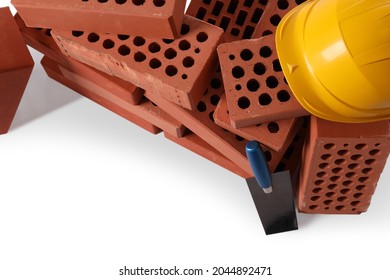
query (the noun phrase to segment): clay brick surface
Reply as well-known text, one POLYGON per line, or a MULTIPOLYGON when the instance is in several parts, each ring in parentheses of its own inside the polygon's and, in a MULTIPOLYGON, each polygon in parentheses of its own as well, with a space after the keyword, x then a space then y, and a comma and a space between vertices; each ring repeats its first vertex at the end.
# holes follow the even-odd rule
POLYGON ((9 8, 0 8, 0 134, 4 134, 8 132, 9 129, 22 97, 32 71, 34 63, 32 58, 14 20, 9 8))
POLYGON ((256 27, 254 32, 252 38, 259 38, 266 35, 275 34, 277 26, 281 20, 287 13, 298 5, 306 1, 304 0, 269 0, 269 1, 265 9, 261 20, 256 27))
POLYGON ((167 99, 187 109, 194 109, 206 87, 217 59, 216 48, 223 32, 220 28, 210 25, 189 16, 185 16, 181 31, 183 35, 178 40, 152 40, 137 36, 127 36, 52 30, 52 34, 62 51, 76 59, 109 74, 122 78, 148 91, 157 92, 167 99))
POLYGON ((290 119, 271 122, 243 128, 236 128, 231 125, 229 113, 227 106, 226 99, 225 95, 222 95, 220 100, 216 108, 214 115, 214 119, 216 123, 223 128, 248 140, 255 140, 272 149, 276 151, 283 149, 290 144, 290 143, 295 136, 291 134, 292 131, 295 125, 301 125, 303 121, 299 118, 290 119))
POLYGON ((99 32, 104 33, 142 35, 152 38, 168 38, 172 39, 178 37, 183 17, 186 0, 167 1, 163 0, 61 0, 11 0, 13 4, 29 27, 34 27, 67 30, 81 30, 99 32))
POLYGON ((171 135, 167 133, 164 133, 165 137, 178 144, 205 158, 226 169, 244 178, 248 178, 253 177, 248 174, 232 162, 225 157, 205 141, 195 134, 190 132, 183 137, 178 138, 171 135))
POLYGON ((307 213, 346 214, 358 214, 367 210, 390 151, 390 128, 388 120, 379 122, 362 124, 346 124, 327 121, 311 116, 310 134, 304 148, 303 157, 303 165, 301 171, 298 193, 298 207, 299 211, 307 213))
POLYGON ((66 86, 106 108, 137 125, 142 128, 154 134, 157 134, 161 132, 161 129, 142 118, 136 115, 108 100, 101 96, 101 94, 96 94, 95 92, 88 89, 66 78, 62 73, 59 64, 53 60, 47 57, 44 57, 41 62, 41 63, 49 77, 66 86))
MULTIPOLYGON (((26 26, 19 14, 16 14, 14 18, 27 44, 38 51, 52 59, 63 65, 68 65, 68 61, 74 61, 68 57, 63 55, 52 37, 50 29, 46 29, 30 28, 26 26)), ((99 73, 108 80, 112 80, 115 84, 115 94, 120 97, 125 101, 135 105, 139 104, 143 96, 143 90, 130 83, 123 80, 106 74, 102 72, 99 73)), ((108 91, 112 91, 112 83, 109 83, 101 85, 108 91)), ((90 72, 95 72, 91 67, 90 72)), ((87 73, 87 70, 84 71, 87 73)))
POLYGON ((221 66, 228 108, 232 125, 238 128, 285 119, 299 117, 309 113, 300 105, 291 91, 284 77, 275 48, 274 36, 267 36, 259 39, 244 40, 231 43, 221 44, 218 48, 218 54, 221 66))
POLYGON ((237 0, 211 0, 207 1, 201 0, 192 0, 185 14, 187 14, 214 25, 221 27, 225 32, 223 36, 225 42, 230 42, 242 39, 247 39, 251 38, 256 26, 257 26, 267 4, 268 0, 258 0, 260 1, 248 0, 243 1, 237 0))

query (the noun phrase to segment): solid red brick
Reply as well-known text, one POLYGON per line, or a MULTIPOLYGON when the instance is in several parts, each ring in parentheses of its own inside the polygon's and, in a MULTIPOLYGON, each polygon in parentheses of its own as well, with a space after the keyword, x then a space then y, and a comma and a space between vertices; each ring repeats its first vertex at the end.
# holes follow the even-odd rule
MULTIPOLYGON (((58 47, 51 35, 51 29, 46 29, 30 28, 26 26, 19 14, 16 14, 14 18, 24 38, 28 45, 45 55, 63 65, 68 65, 68 61, 74 61, 67 56, 62 55, 61 51, 58 47)), ((123 80, 106 74, 100 71, 100 75, 105 76, 105 79, 110 80, 115 83, 115 94, 120 97, 125 101, 135 105, 139 104, 143 96, 143 90, 130 83, 123 80)), ((112 91, 112 83, 109 83, 101 85, 108 91, 112 91)), ((96 71, 91 68, 91 72, 96 71)), ((84 71, 87 73, 87 70, 84 71)))
POLYGON ((267 5, 260 21, 257 25, 253 34, 252 38, 260 38, 260 37, 276 33, 276 29, 278 25, 281 20, 287 13, 298 5, 306 1, 304 0, 270 0, 267 5))
POLYGON ((218 48, 218 54, 221 66, 228 108, 232 125, 238 128, 280 120, 299 117, 309 114, 299 103, 291 91, 284 77, 276 52, 274 35, 270 35, 257 39, 245 40, 222 44, 218 48))
POLYGON ((138 36, 132 37, 117 35, 52 30, 52 35, 63 52, 78 60, 109 74, 122 78, 146 90, 161 94, 165 98, 187 109, 194 109, 201 98, 217 61, 216 48, 221 38, 223 30, 219 28, 205 23, 189 16, 185 16, 182 27, 182 36, 176 40, 153 40, 138 36))
POLYGON ((301 170, 298 192, 298 210, 305 213, 326 214, 358 214, 367 210, 384 167, 390 151, 390 128, 388 120, 379 122, 360 124, 351 124, 330 122, 313 116, 310 123, 310 134, 305 144, 303 155, 303 164, 301 170))
POLYGON ((0 134, 4 134, 8 132, 24 92, 33 68, 34 62, 21 35, 10 11, 9 8, 0 8, 0 91, 0 134))
POLYGON ((186 14, 190 15, 206 22, 223 28, 225 32, 223 36, 225 42, 230 42, 242 39, 247 39, 251 38, 257 24, 262 16, 268 0, 252 1, 226 0, 212 0, 208 1, 198 0, 192 0, 189 5, 186 14))
POLYGON ((186 0, 169 1, 161 0, 98 0, 42 0, 38 1, 32 0, 13 0, 11 1, 29 27, 34 27, 64 30, 79 30, 99 32, 104 33, 141 35, 153 38, 167 38, 172 39, 178 37, 183 17, 186 0))
POLYGON ((257 125, 243 128, 236 128, 231 125, 230 118, 225 95, 222 95, 214 113, 214 120, 218 125, 227 130, 248 140, 254 140, 276 151, 283 149, 290 144, 295 135, 291 135, 295 125, 300 126, 303 122, 301 118, 298 118, 276 121, 257 125))
POLYGON ((41 63, 49 77, 66 86, 106 108, 120 116, 128 120, 142 128, 154 134, 157 134, 161 132, 161 129, 140 117, 117 105, 106 99, 100 95, 82 86, 64 77, 61 71, 59 64, 53 60, 47 57, 44 57, 41 62, 41 63))
POLYGON ((189 131, 184 137, 178 138, 171 135, 167 133, 164 133, 165 137, 178 144, 205 158, 226 169, 244 178, 249 178, 253 176, 251 176, 225 157, 205 141, 195 134, 189 131))

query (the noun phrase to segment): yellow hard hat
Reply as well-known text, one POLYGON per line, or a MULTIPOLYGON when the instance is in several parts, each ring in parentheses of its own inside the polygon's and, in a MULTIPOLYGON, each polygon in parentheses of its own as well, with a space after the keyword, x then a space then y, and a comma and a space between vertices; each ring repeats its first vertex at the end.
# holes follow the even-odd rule
POLYGON ((304 108, 318 117, 339 122, 367 122, 390 119, 390 0, 309 0, 289 12, 281 21, 276 32, 276 43, 278 55, 284 73, 293 93, 304 108))

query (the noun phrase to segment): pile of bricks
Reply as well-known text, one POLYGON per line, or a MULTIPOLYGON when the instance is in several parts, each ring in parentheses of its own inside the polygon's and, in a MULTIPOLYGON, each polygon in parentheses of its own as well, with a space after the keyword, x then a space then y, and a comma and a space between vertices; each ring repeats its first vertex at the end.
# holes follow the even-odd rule
POLYGON ((262 143, 271 172, 289 170, 291 174, 299 174, 296 189, 298 210, 307 213, 360 213, 366 211, 390 151, 390 136, 389 121, 366 124, 349 124, 329 122, 312 116, 297 102, 285 79, 276 53, 274 33, 282 17, 303 0, 192 0, 185 14, 186 1, 144 0, 12 0, 18 12, 13 19, 8 9, 0 9, 0 42, 5 37, 6 58, 0 57, 0 133, 7 133, 32 68, 33 62, 23 41, 44 55, 41 62, 48 76, 152 133, 164 132, 164 136, 244 178, 251 178, 253 174, 245 154, 245 145, 250 139, 262 143))

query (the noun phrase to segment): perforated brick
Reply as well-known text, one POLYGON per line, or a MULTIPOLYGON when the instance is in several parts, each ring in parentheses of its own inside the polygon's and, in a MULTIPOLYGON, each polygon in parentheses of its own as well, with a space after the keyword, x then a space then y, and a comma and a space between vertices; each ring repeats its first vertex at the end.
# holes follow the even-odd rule
POLYGON ((161 0, 57 0, 13 0, 11 1, 29 27, 33 27, 66 30, 81 30, 105 33, 141 35, 152 38, 168 38, 172 39, 178 37, 183 17, 186 0, 180 0, 171 1, 161 0))
POLYGON ((32 71, 34 63, 32 58, 14 20, 9 8, 0 8, 0 134, 4 134, 8 132, 24 92, 32 71))
POLYGON ((187 14, 214 25, 221 27, 225 32, 223 36, 225 42, 230 42, 242 39, 247 39, 251 38, 256 26, 262 16, 268 0, 258 0, 260 1, 248 0, 243 1, 237 0, 211 0, 207 1, 201 0, 192 0, 186 12, 187 14))
POLYGON ((52 30, 53 36, 63 52, 78 60, 109 74, 122 78, 146 90, 158 93, 165 98, 187 109, 194 109, 201 98, 217 61, 216 48, 224 30, 198 20, 189 16, 185 16, 181 31, 182 36, 176 40, 151 40, 139 36, 115 35, 52 30))
POLYGON ((201 156, 226 169, 244 178, 248 178, 253 177, 248 174, 232 162, 225 157, 205 141, 195 134, 190 132, 183 137, 178 138, 164 132, 165 137, 178 144, 201 156))
POLYGON ((267 5, 262 16, 261 20, 256 27, 254 32, 252 38, 259 38, 266 35, 275 34, 277 26, 281 20, 287 13, 298 5, 304 3, 306 0, 270 0, 267 5))
POLYGON ((303 165, 301 171, 298 193, 298 207, 299 211, 307 213, 342 214, 358 214, 367 210, 390 151, 390 128, 388 120, 379 122, 362 124, 349 124, 330 122, 311 116, 310 134, 304 148, 303 157, 303 165))
MULTIPOLYGON (((202 100, 197 104, 197 109, 192 111, 184 109, 151 92, 146 92, 145 95, 153 102, 179 120, 188 128, 227 158, 237 165, 246 172, 253 176, 253 173, 246 157, 245 151, 245 147, 247 140, 224 129, 215 124, 213 116, 216 107, 223 92, 223 86, 220 72, 216 71, 210 80, 209 87, 204 91, 202 100)), ((263 146, 271 171, 275 169, 284 153, 282 152, 276 152, 263 146)))
POLYGON ((223 128, 248 140, 255 140, 263 144, 276 151, 279 151, 289 145, 292 139, 296 136, 292 134, 293 127, 297 125, 301 125, 303 121, 299 118, 276 121, 271 122, 243 128, 236 128, 231 125, 229 113, 227 107, 226 98, 223 94, 217 106, 214 114, 214 118, 216 123, 223 128))
POLYGON ((284 77, 275 48, 274 36, 267 36, 259 39, 244 40, 231 43, 221 44, 218 48, 218 54, 221 66, 228 108, 232 125, 238 128, 285 119, 300 117, 309 114, 298 102, 292 93, 284 77))
MULTIPOLYGON (((29 46, 33 48, 52 59, 63 65, 68 65, 68 61, 74 61, 68 57, 63 55, 54 40, 51 36, 51 29, 46 29, 30 28, 26 26, 19 14, 16 14, 14 18, 26 42, 29 46)), ((130 83, 123 80, 106 74, 100 71, 101 76, 105 76, 105 79, 110 80, 115 83, 115 94, 120 97, 125 101, 131 104, 135 105, 139 104, 143 96, 143 90, 130 83)), ((106 90, 111 91, 112 89, 111 83, 107 83, 102 85, 106 90)))

